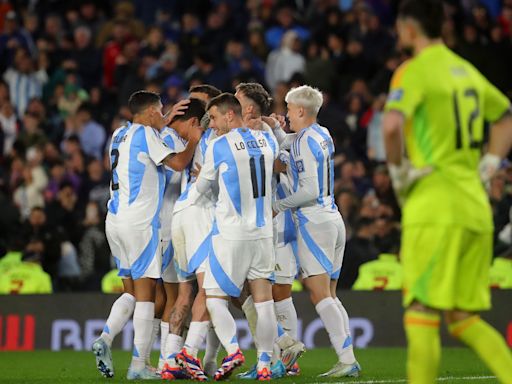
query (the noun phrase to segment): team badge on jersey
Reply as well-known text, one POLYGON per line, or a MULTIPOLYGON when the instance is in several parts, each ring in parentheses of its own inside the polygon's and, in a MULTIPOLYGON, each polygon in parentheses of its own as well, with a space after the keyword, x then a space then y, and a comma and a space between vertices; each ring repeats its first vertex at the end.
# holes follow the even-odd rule
POLYGON ((304 166, 303 160, 299 160, 295 162, 296 167, 298 172, 301 173, 305 171, 304 166))
POLYGON ((402 88, 400 88, 392 90, 388 96, 387 102, 388 101, 399 101, 402 99, 404 91, 402 88))

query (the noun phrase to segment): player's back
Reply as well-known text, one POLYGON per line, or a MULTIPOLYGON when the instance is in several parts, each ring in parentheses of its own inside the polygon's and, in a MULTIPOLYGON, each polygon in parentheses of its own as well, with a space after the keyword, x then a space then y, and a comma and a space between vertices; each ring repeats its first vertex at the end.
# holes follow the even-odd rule
POLYGON ((206 195, 200 195, 195 188, 195 177, 192 176, 190 171, 198 166, 202 167, 203 166, 207 148, 208 146, 217 136, 212 128, 208 128, 203 134, 195 150, 192 162, 186 170, 182 172, 182 192, 179 197, 174 206, 174 212, 178 212, 192 205, 200 206, 206 208, 212 207, 214 203, 210 194, 206 195))
POLYGON ((293 192, 297 192, 299 185, 299 179, 304 178, 314 178, 315 182, 318 186, 318 195, 310 201, 297 209, 296 214, 300 224, 309 221, 316 223, 320 223, 337 219, 341 216, 340 215, 334 199, 334 144, 329 132, 326 128, 315 123, 309 127, 304 129, 297 134, 291 148, 290 155, 291 186, 293 192))
POLYGON ((116 130, 113 135, 110 148, 111 170, 111 197, 108 203, 108 212, 107 219, 118 225, 138 229, 144 229, 151 226, 159 227, 159 213, 165 186, 165 175, 163 166, 158 165, 170 152, 169 148, 160 138, 153 128, 137 124, 129 124, 116 130))
POLYGON ((444 223, 449 224, 456 223, 478 230, 490 230, 492 226, 491 213, 485 192, 478 175, 477 169, 484 137, 484 120, 495 121, 505 112, 508 102, 472 65, 451 51, 441 43, 426 48, 418 55, 401 66, 394 75, 388 100, 385 110, 400 110, 406 117, 405 135, 407 154, 416 168, 434 166, 434 172, 418 182, 407 198, 404 208, 404 224, 444 223))
MULTIPOLYGON (((174 206, 181 193, 181 188, 182 172, 173 170, 172 168, 165 166, 165 190, 160 212, 161 229, 163 238, 166 239, 170 239, 171 233, 172 217, 174 206)), ((183 151, 187 144, 185 140, 179 136, 177 132, 172 128, 166 127, 161 131, 160 136, 162 139, 173 153, 178 153, 183 151)))
POLYGON ((219 193, 215 211, 216 223, 223 237, 235 240, 269 238, 273 236, 272 223, 272 181, 273 165, 278 150, 277 143, 268 132, 259 131, 242 128, 233 130, 212 142, 211 147, 214 166, 219 171, 219 193))

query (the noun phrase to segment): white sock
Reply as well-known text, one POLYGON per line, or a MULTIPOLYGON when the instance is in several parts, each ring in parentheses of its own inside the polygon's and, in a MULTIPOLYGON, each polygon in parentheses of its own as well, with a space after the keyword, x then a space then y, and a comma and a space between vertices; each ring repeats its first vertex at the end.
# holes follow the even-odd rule
POLYGON ((177 365, 174 358, 175 358, 176 354, 180 352, 183 346, 183 338, 180 336, 170 333, 169 333, 166 340, 166 345, 165 349, 166 355, 165 359, 166 363, 172 367, 176 367, 177 365))
POLYGON ((145 366, 145 359, 150 348, 151 341, 151 337, 153 329, 154 310, 155 304, 152 302, 136 302, 133 318, 134 336, 134 346, 131 367, 135 370, 142 370, 145 366))
POLYGON ((114 337, 121 331, 132 316, 135 306, 135 297, 127 293, 123 293, 112 305, 110 313, 103 330, 101 336, 110 348, 114 337))
POLYGON ((351 364, 355 362, 355 358, 353 350, 350 336, 346 334, 343 324, 343 319, 341 313, 332 297, 328 297, 320 301, 315 308, 323 323, 326 330, 327 330, 331 343, 337 354, 340 362, 347 364, 351 364))
POLYGON ((199 350, 202 344, 205 339, 209 329, 210 321, 206 321, 202 322, 192 321, 190 325, 184 347, 190 355, 196 358, 199 350))
POLYGON ((160 352, 158 368, 160 369, 162 368, 164 363, 165 363, 165 359, 167 355, 166 350, 166 341, 169 334, 169 323, 167 322, 161 321, 160 324, 160 333, 161 331, 160 340, 160 352))
POLYGON ((338 297, 337 298, 336 296, 335 301, 338 307, 341 312, 343 319, 344 329, 348 336, 351 336, 350 326, 348 313, 347 312, 343 305, 338 297))
POLYGON ((212 323, 210 322, 209 328, 207 333, 206 342, 206 347, 205 354, 203 360, 205 366, 209 362, 217 363, 217 357, 221 344, 219 339, 216 333, 212 323))
POLYGON ((160 329, 160 325, 161 319, 155 318, 153 320, 153 325, 151 337, 150 346, 148 349, 145 360, 147 365, 151 366, 151 352, 157 336, 160 329))
POLYGON ((287 299, 274 303, 276 312, 277 319, 285 331, 293 338, 297 340, 297 331, 298 327, 296 310, 294 306, 292 297, 287 298, 287 299))
POLYGON ((271 365, 274 365, 277 361, 281 359, 281 349, 277 343, 278 342, 274 342, 273 347, 273 352, 271 360, 271 365))
POLYGON ((236 324, 234 319, 228 309, 228 301, 224 299, 214 298, 207 298, 206 302, 212 323, 215 328, 215 331, 220 341, 229 355, 235 353, 239 348, 238 341, 236 335, 236 324))
POLYGON ((258 316, 254 303, 252 296, 248 296, 242 306, 242 310, 244 313, 248 323, 255 346, 257 350, 259 349, 258 342, 256 334, 256 331, 258 316))
POLYGON ((257 369, 260 370, 265 367, 270 368, 270 365, 273 353, 274 341, 277 337, 277 321, 275 313, 274 302, 273 300, 253 304, 257 312, 257 319, 256 336, 258 340, 259 347, 258 348, 258 358, 257 369))

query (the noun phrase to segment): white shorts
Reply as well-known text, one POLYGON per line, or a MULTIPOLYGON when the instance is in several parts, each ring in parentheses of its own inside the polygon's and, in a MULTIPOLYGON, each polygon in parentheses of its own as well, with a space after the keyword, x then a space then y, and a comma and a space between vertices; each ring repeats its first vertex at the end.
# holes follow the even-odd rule
POLYGON ((179 282, 175 265, 173 243, 169 240, 161 240, 162 258, 162 271, 161 275, 162 279, 165 283, 177 283, 179 282))
POLYGON ((158 229, 151 227, 141 230, 134 229, 128 226, 118 226, 107 220, 106 223, 106 235, 112 254, 116 259, 119 271, 119 276, 124 277, 130 277, 135 280, 141 278, 160 278, 161 274, 162 255, 160 238, 160 234, 158 229))
POLYGON ((275 247, 275 256, 276 260, 275 273, 275 283, 289 285, 293 284, 295 277, 297 274, 297 261, 295 255, 297 247, 297 242, 293 240, 293 242, 278 246, 275 247))
POLYGON ((263 279, 274 281, 275 258, 272 238, 267 238, 255 240, 228 240, 224 238, 215 230, 212 236, 212 249, 209 256, 203 287, 206 291, 206 295, 238 297, 243 287, 246 280, 263 279))
POLYGON ((214 218, 214 207, 206 208, 199 206, 192 205, 174 214, 173 218, 172 241, 174 249, 174 257, 177 273, 178 280, 181 282, 189 281, 195 279, 195 274, 205 272, 206 270, 206 262, 211 246, 211 234, 214 218))
POLYGON ((345 227, 341 217, 335 220, 317 224, 310 222, 305 223, 298 226, 297 237, 297 248, 301 275, 305 278, 326 273, 333 279, 338 279, 340 274, 343 259, 346 237, 345 227))

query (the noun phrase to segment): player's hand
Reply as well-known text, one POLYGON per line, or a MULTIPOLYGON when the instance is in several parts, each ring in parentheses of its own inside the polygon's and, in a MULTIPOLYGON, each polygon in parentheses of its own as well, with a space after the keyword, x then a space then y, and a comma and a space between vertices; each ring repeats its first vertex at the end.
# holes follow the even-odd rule
POLYGON ((271 129, 275 129, 278 126, 280 126, 280 124, 278 120, 274 117, 272 115, 270 116, 263 116, 261 117, 262 121, 268 125, 271 129))
POLYGON ((388 165, 392 185, 400 205, 403 205, 406 197, 412 186, 420 179, 432 173, 433 167, 429 166, 419 169, 413 167, 408 159, 402 159, 401 163, 399 166, 392 164, 388 165))
POLYGON ((173 119, 177 116, 183 115, 188 108, 188 104, 190 103, 190 99, 184 99, 174 104, 170 111, 167 112, 164 116, 165 126, 168 126, 173 119))
POLYGON ((188 135, 188 140, 189 142, 198 143, 200 140, 202 136, 203 132, 200 126, 193 126, 195 127, 191 127, 189 132, 188 135))
POLYGON ((263 128, 263 122, 261 117, 255 117, 249 116, 248 118, 247 116, 244 122, 247 127, 253 130, 262 130, 263 128))
POLYGON ((501 160, 499 156, 490 153, 486 153, 482 158, 479 164, 479 169, 478 167, 480 177, 485 186, 488 187, 490 182, 492 178, 499 168, 501 160))
POLYGON ((197 179, 199 176, 200 172, 202 168, 200 164, 196 163, 194 164, 195 168, 193 169, 191 169, 190 174, 197 179))

